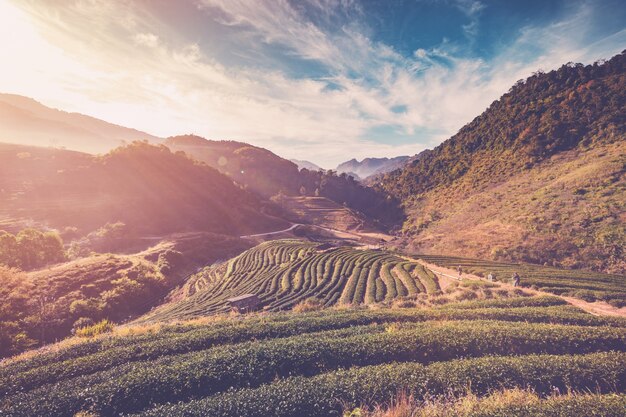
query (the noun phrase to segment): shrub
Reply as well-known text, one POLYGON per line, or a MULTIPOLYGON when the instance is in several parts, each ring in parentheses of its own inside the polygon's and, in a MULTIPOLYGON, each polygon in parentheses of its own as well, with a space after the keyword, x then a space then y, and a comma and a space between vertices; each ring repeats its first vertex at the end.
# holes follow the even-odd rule
POLYGON ((556 388, 565 393, 568 389, 601 392, 622 391, 626 386, 626 353, 601 353, 577 356, 532 355, 525 357, 490 357, 438 363, 427 366, 413 363, 379 365, 329 373, 309 378, 296 377, 251 389, 233 391, 204 399, 173 405, 157 406, 140 414, 144 417, 171 416, 195 416, 230 417, 238 416, 264 417, 270 414, 275 417, 322 417, 341 413, 342 408, 352 409, 366 403, 383 403, 396 393, 404 390, 419 400, 435 395, 464 395, 470 383, 473 394, 482 395, 497 389, 510 388, 529 388, 540 394, 549 394, 556 388))
MULTIPOLYGON (((130 363, 106 371, 67 380, 8 398, 23 413, 34 415, 55 415, 65 412, 78 412, 89 404, 106 414, 115 414, 137 411, 155 403, 176 401, 214 394, 231 388, 256 386, 270 382, 276 378, 297 375, 311 375, 341 367, 370 365, 393 361, 417 361, 425 363, 450 360, 455 358, 502 354, 563 353, 586 353, 611 349, 626 350, 626 329, 517 323, 477 322, 431 324, 415 324, 396 332, 387 333, 382 326, 362 326, 327 332, 266 341, 222 346, 212 349, 153 361, 130 363), (90 386, 89 392, 76 388, 90 386)), ((447 378, 456 377, 453 371, 447 378)), ((481 380, 473 379, 473 386, 481 380)), ((626 368, 620 372, 626 376, 626 368)))
POLYGON ((84 329, 84 328, 93 326, 95 324, 94 320, 88 317, 82 317, 75 321, 75 322, 72 327, 72 334, 76 334, 77 330, 84 329))
POLYGON ((93 325, 79 328, 76 328, 75 335, 79 337, 93 337, 102 334, 107 333, 112 331, 114 327, 113 323, 105 319, 93 325))

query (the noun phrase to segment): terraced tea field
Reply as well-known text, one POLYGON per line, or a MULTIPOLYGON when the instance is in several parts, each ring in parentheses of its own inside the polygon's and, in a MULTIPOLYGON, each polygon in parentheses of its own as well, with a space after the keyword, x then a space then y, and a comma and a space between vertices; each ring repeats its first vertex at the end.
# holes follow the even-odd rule
POLYGON ((523 286, 533 286, 543 291, 559 295, 570 296, 582 299, 586 301, 594 301, 598 300, 605 301, 618 308, 626 306, 626 276, 578 270, 567 270, 528 264, 518 264, 497 262, 455 257, 427 255, 416 255, 414 256, 432 264, 454 269, 460 265, 464 271, 470 273, 485 277, 491 272, 495 274, 497 281, 510 282, 513 272, 517 271, 521 277, 523 286))
POLYGON ((327 307, 339 304, 348 305, 387 303, 398 297, 437 293, 440 289, 437 277, 429 270, 421 265, 383 251, 371 250, 361 250, 350 247, 329 247, 311 242, 296 240, 278 240, 262 243, 224 264, 208 268, 189 280, 182 291, 185 298, 156 310, 147 317, 151 320, 187 319, 203 315, 228 312, 226 299, 249 293, 258 295, 261 301, 261 307, 269 311, 288 310, 306 299, 314 298, 327 307))
MULTIPOLYGON (((327 310, 299 314, 291 312, 255 315, 200 324, 163 325, 72 343, 0 364, 0 416, 73 416, 82 411, 92 416, 137 415, 146 416, 279 417, 313 417, 340 416, 342 412, 365 404, 386 403, 401 390, 419 400, 445 395, 466 395, 469 386, 474 395, 483 396, 502 389, 523 388, 544 395, 560 391, 594 391, 593 405, 586 396, 580 400, 591 406, 615 408, 624 398, 613 395, 626 393, 626 320, 594 316, 567 304, 559 297, 522 297, 464 302, 430 309, 361 309, 327 310)), ((511 415, 504 410, 499 416, 511 415)))

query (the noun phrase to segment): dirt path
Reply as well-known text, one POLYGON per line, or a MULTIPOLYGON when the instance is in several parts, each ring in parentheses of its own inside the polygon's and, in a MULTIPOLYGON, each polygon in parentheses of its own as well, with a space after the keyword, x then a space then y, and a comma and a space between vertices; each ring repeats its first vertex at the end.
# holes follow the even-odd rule
MULTIPOLYGON (((592 303, 572 297, 562 296, 542 291, 529 288, 522 288, 526 292, 535 295, 552 296, 556 296, 561 298, 570 304, 586 311, 594 315, 600 315, 620 317, 626 317, 626 307, 622 308, 617 308, 612 306, 605 302, 597 301, 592 303)), ((444 278, 440 283, 442 290, 446 288, 442 285, 445 281, 445 287, 449 286, 451 282, 458 281, 458 272, 454 270, 429 263, 419 259, 411 258, 412 260, 421 264, 427 267, 439 276, 444 278)), ((462 279, 486 280, 483 278, 469 273, 463 272, 462 279)), ((505 289, 514 289, 513 285, 505 282, 498 281, 494 282, 505 289)))

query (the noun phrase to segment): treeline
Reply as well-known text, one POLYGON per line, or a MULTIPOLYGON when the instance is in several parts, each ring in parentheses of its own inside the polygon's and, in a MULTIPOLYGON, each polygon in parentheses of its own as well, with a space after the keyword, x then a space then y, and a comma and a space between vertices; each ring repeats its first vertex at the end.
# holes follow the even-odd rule
POLYGON ((63 247, 63 241, 57 232, 42 232, 35 229, 29 228, 21 231, 14 235, 5 231, 0 231, 0 263, 12 268, 18 268, 24 270, 29 270, 42 267, 52 263, 63 261, 66 256, 63 247))

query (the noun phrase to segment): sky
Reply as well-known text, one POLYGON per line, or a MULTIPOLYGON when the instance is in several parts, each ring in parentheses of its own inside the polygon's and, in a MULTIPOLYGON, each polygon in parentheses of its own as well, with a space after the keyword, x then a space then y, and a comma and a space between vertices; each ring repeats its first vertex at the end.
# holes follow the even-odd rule
POLYGON ((549 71, 569 62, 589 63, 610 57, 626 49, 626 4, 621 0, 371 0, 19 0, 0 0, 0 92, 24 95, 61 110, 78 112, 163 137, 191 133, 215 140, 229 139, 243 141, 267 148, 284 157, 309 160, 327 169, 352 158, 412 155, 439 144, 477 116, 519 80, 538 70, 549 71))

